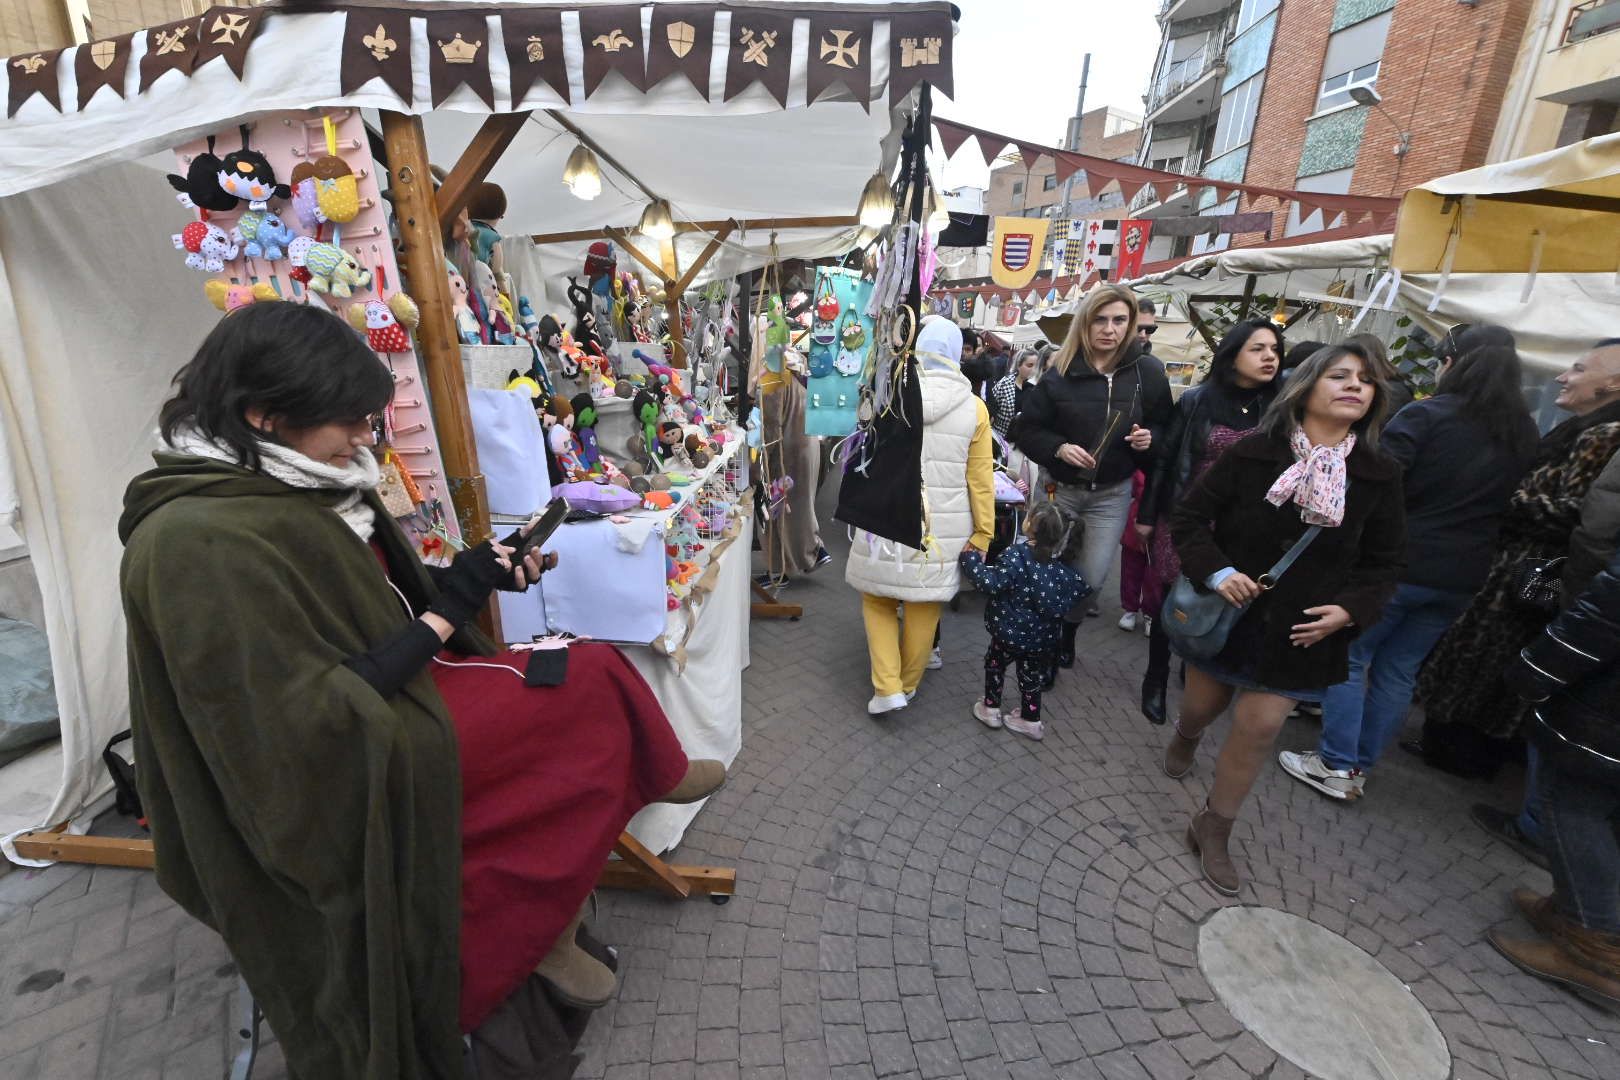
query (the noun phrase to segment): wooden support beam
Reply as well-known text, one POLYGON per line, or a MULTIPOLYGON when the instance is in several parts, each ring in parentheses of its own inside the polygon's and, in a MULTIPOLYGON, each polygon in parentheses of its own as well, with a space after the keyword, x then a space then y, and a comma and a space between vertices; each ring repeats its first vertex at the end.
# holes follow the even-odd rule
POLYGON ((758 600, 751 605, 751 616, 759 618, 786 618, 797 621, 803 614, 803 605, 779 603, 775 595, 764 588, 757 582, 751 581, 750 586, 758 600))
POLYGON ((153 846, 150 839, 131 839, 68 834, 63 825, 51 830, 24 833, 15 839, 15 848, 18 855, 30 859, 142 869, 152 869, 155 865, 153 846))
POLYGON ((660 240, 660 259, 665 275, 665 298, 667 326, 671 344, 671 366, 676 369, 683 369, 687 367, 684 333, 681 316, 681 291, 678 287, 680 271, 672 238, 660 240))
POLYGON ((1206 343, 1212 352, 1217 348, 1217 342, 1209 326, 1189 300, 1186 309, 1189 321, 1206 343))
POLYGON ((437 192, 438 223, 441 231, 446 230, 455 218, 468 204, 477 185, 483 181, 522 128, 530 115, 529 111, 489 115, 437 192))
MULTIPOLYGON (((762 219, 683 222, 676 223, 677 233, 703 232, 714 233, 729 225, 744 231, 781 231, 805 228, 852 228, 859 225, 859 219, 853 215, 841 216, 797 217, 762 219)), ((599 239, 614 231, 611 227, 532 235, 530 239, 536 244, 569 243, 599 239)))
POLYGON ((606 229, 588 234, 592 238, 603 235, 618 242, 632 257, 655 276, 656 280, 666 283, 666 286, 672 286, 674 281, 666 279, 664 268, 660 263, 638 249, 627 230, 615 228, 606 229))
POLYGON ((1248 319, 1257 285, 1257 275, 1249 273, 1246 277, 1239 310, 1237 317, 1239 321, 1248 319))
MULTIPOLYGON (((735 894, 736 870, 729 868, 674 864, 663 864, 673 876, 681 881, 689 890, 688 897, 695 895, 706 895, 719 898, 725 898, 735 894)), ((655 879, 635 864, 620 859, 606 864, 598 880, 599 887, 625 889, 656 889, 655 879)))
POLYGON ((639 842, 633 835, 625 830, 614 845, 614 853, 624 862, 648 879, 648 885, 676 899, 684 899, 690 895, 691 887, 654 853, 639 842))
POLYGON ((707 265, 734 230, 736 223, 731 220, 720 227, 703 250, 675 284, 675 291, 680 294, 684 294, 697 276, 707 265))

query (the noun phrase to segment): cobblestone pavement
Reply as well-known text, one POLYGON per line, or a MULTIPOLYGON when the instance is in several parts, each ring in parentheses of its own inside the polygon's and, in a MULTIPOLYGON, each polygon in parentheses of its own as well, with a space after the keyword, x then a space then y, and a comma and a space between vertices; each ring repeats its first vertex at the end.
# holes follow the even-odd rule
MULTIPOLYGON (((1213 737, 1185 782, 1168 781, 1156 768, 1165 731, 1145 724, 1134 707, 1145 639, 1118 631, 1113 589, 1082 635, 1083 659, 1047 699, 1047 740, 1039 745, 980 727, 967 713, 981 683, 982 602, 970 594, 944 621, 945 669, 929 673, 914 704, 885 722, 870 720, 859 604, 840 579, 840 561, 787 591, 807 608, 803 622, 755 622, 745 689, 745 744, 727 785, 698 816, 676 857, 737 867, 738 895, 727 905, 604 892, 598 936, 620 948, 620 994, 591 1023, 580 1076, 613 1080, 845 1078, 1284 1078, 1304 1075, 1235 1023, 1201 976, 1195 952, 1198 924, 1224 903, 1272 905, 1341 933, 1379 958, 1428 1007, 1451 1048, 1455 1078, 1620 1077, 1620 1021, 1512 968, 1483 941, 1486 928, 1513 919, 1506 892, 1518 884, 1548 889, 1547 876, 1477 830, 1466 817, 1472 801, 1513 805, 1515 776, 1493 788, 1432 773, 1395 750, 1354 806, 1337 805, 1268 769, 1234 834, 1247 884, 1233 902, 1204 887, 1180 836, 1211 775, 1213 737)), ((207 1080, 224 1074, 235 974, 218 940, 166 902, 145 873, 61 867, 0 879, 0 1078, 144 1077, 207 1080)), ((1315 728, 1292 720, 1278 746, 1309 746, 1315 728)), ((286 1075, 272 1048, 256 1080, 286 1075)))

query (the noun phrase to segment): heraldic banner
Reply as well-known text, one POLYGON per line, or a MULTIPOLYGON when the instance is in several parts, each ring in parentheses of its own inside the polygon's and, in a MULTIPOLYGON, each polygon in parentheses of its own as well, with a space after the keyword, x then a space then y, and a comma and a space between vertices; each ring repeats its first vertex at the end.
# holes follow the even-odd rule
POLYGON ((995 284, 1002 287, 1016 289, 1027 287, 1039 271, 1050 223, 1048 219, 1007 216, 994 219, 995 233, 992 247, 991 276, 995 284))
POLYGON ((1129 281, 1139 276, 1148 244, 1152 234, 1153 223, 1152 219, 1132 219, 1119 222, 1118 237, 1115 249, 1115 281, 1129 281))

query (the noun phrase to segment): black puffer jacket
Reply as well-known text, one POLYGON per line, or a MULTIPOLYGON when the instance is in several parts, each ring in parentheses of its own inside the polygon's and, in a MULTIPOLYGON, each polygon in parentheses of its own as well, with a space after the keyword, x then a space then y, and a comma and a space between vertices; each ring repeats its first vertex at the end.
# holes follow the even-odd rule
POLYGON ((1579 597, 1521 652, 1518 668, 1508 672, 1508 683, 1524 698, 1537 702, 1531 735, 1540 750, 1562 767, 1585 776, 1620 782, 1620 554, 1616 554, 1579 597))
POLYGON ((1012 441, 1035 462, 1048 470, 1059 483, 1071 484, 1090 481, 1103 485, 1129 479, 1137 469, 1151 469, 1155 450, 1137 453, 1126 442, 1132 423, 1151 430, 1155 448, 1164 434, 1174 405, 1163 364, 1139 344, 1132 343, 1110 377, 1100 374, 1077 355, 1065 375, 1052 367, 1030 393, 1012 433, 1012 441), (1102 437, 1110 409, 1126 413, 1112 442, 1102 449, 1095 477, 1056 458, 1059 446, 1068 442, 1091 451, 1102 437))

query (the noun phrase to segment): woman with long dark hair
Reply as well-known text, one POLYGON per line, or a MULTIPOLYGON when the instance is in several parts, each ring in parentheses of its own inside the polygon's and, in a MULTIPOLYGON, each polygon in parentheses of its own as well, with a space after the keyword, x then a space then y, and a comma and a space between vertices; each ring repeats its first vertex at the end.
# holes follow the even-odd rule
POLYGON ((1204 732, 1231 705, 1235 718, 1219 753, 1206 805, 1192 820, 1187 836, 1209 884, 1226 895, 1237 895, 1241 881, 1227 849, 1232 827, 1285 719, 1300 701, 1315 700, 1346 675, 1350 629, 1372 627, 1393 588, 1405 543, 1398 467, 1376 448, 1385 390, 1370 359, 1354 347, 1334 346, 1320 351, 1292 375, 1256 430, 1231 446, 1189 489, 1173 512, 1169 523, 1185 575, 1244 611, 1213 659, 1187 658, 1187 685, 1162 768, 1173 779, 1187 775, 1204 732), (1270 571, 1315 526, 1322 527, 1287 570, 1271 580, 1270 571))
POLYGON ((651 800, 693 801, 725 779, 720 762, 689 762, 654 697, 629 662, 610 646, 570 647, 563 685, 526 686, 527 654, 502 653, 470 624, 496 588, 523 589, 554 559, 533 552, 515 564, 515 536, 471 545, 444 568, 427 567, 378 497, 373 425, 395 390, 389 371, 349 325, 318 306, 261 302, 224 317, 177 377, 175 395, 163 406, 157 467, 131 481, 118 531, 126 547, 120 579, 129 637, 131 715, 141 798, 151 827, 159 885, 187 911, 219 932, 282 1045, 295 1077, 462 1076, 463 1033, 472 1031, 533 972, 557 999, 577 1007, 601 1006, 614 994, 614 974, 576 944, 580 912, 625 822, 651 800))
POLYGON ((1364 631, 1351 648, 1348 680, 1329 689, 1323 700, 1323 727, 1318 750, 1281 753, 1278 761, 1291 776, 1338 800, 1359 798, 1368 773, 1403 725, 1421 663, 1485 581, 1502 516, 1534 454, 1538 435, 1522 393, 1522 366, 1510 331, 1487 324, 1455 328, 1441 344, 1442 365, 1436 395, 1404 407, 1384 430, 1381 446, 1403 468, 1407 525, 1407 558, 1400 582, 1378 625, 1364 631))
MULTIPOLYGON (((1151 569, 1167 587, 1180 575, 1180 565, 1168 530, 1157 527, 1183 492, 1232 444, 1258 424, 1279 390, 1277 379, 1284 352, 1282 332, 1267 319, 1239 322, 1224 335, 1215 350, 1208 373, 1200 383, 1184 392, 1176 405, 1144 492, 1137 520, 1137 531, 1150 547, 1151 569)), ((1170 663, 1168 639, 1155 611, 1149 638, 1149 664, 1142 683, 1142 711, 1150 722, 1163 725, 1167 714, 1166 697, 1170 663)))

